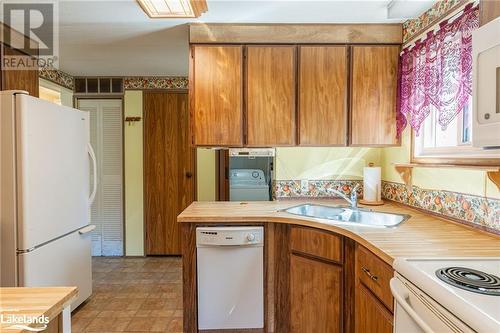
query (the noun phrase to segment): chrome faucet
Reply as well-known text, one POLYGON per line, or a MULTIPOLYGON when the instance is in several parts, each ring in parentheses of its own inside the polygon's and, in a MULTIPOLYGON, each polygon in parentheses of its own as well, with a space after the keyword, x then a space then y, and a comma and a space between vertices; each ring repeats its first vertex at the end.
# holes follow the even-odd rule
POLYGON ((358 182, 351 190, 350 201, 351 199, 351 206, 353 209, 357 209, 358 207, 358 203, 357 190, 360 186, 360 184, 358 182))
POLYGON ((356 192, 360 185, 356 184, 352 189, 351 191, 350 198, 349 198, 343 193, 333 188, 329 188, 326 192, 331 192, 338 195, 349 203, 352 209, 358 209, 357 202, 358 204, 357 192, 356 192))

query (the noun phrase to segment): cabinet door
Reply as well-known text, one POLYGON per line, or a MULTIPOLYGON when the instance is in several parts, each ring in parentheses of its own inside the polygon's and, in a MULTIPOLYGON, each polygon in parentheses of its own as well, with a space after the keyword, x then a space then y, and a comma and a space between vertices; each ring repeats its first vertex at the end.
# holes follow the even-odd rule
POLYGON ((197 45, 192 47, 191 82, 192 129, 195 145, 218 146, 239 146, 243 145, 242 134, 243 114, 242 110, 243 86, 242 68, 243 64, 243 51, 242 46, 209 46, 197 45))
POLYGON ((348 88, 347 79, 348 72, 347 59, 347 46, 301 46, 299 61, 299 145, 346 145, 347 107, 347 92, 348 88))
POLYGON ((396 109, 397 75, 400 46, 352 46, 352 88, 351 97, 351 145, 361 146, 380 145, 394 145, 398 143, 396 137, 396 109))
POLYGON ((356 316, 355 331, 358 333, 374 332, 381 333, 391 333, 393 329, 392 323, 393 321, 393 316, 377 298, 362 284, 358 284, 356 306, 356 316))
POLYGON ((247 51, 247 142, 248 146, 283 146, 294 145, 295 141, 295 46, 248 46, 247 51))
POLYGON ((290 300, 291 304, 290 322, 291 332, 303 333, 304 332, 327 333, 341 332, 342 328, 341 317, 341 310, 342 292, 341 288, 342 270, 340 266, 335 265, 316 260, 310 259, 295 255, 291 255, 290 282, 290 300))

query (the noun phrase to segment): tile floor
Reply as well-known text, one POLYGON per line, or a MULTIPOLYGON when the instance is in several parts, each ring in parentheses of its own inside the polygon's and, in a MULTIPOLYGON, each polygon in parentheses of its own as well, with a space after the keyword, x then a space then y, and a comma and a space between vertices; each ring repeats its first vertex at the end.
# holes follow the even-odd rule
POLYGON ((180 258, 172 257, 122 258, 97 257, 93 259, 93 296, 72 313, 72 329, 73 333, 84 332, 167 332, 171 333, 182 332, 182 264, 180 258))

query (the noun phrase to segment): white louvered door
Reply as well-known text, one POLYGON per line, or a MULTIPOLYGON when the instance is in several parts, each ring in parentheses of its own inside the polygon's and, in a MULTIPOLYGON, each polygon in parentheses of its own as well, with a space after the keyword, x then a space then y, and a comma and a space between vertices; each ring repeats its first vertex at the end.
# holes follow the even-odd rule
POLYGON ((113 99, 104 100, 88 99, 80 99, 78 103, 79 109, 90 112, 90 129, 91 143, 94 148, 97 159, 98 183, 96 197, 91 209, 91 223, 97 226, 92 235, 92 256, 119 256, 123 254, 123 164, 122 105, 122 101, 113 99))

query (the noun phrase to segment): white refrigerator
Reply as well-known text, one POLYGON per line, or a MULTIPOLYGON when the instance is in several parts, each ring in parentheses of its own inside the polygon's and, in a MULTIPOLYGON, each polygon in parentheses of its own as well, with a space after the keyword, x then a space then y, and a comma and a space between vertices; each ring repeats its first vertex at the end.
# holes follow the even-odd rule
POLYGON ((91 232, 95 227, 90 224, 89 211, 96 190, 95 155, 89 143, 89 121, 87 112, 59 105, 30 96, 26 92, 14 91, 0 91, 0 98, 0 178, 1 287, 21 286, 77 286, 79 294, 71 308, 75 308, 92 294, 91 250, 91 232))

